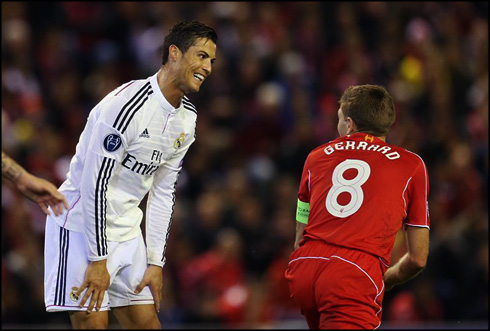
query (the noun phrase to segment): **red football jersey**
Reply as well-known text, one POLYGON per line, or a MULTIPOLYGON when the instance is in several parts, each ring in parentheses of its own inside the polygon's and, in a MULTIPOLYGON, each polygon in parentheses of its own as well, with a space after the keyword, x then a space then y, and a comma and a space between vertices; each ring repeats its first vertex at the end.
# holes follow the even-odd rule
POLYGON ((430 228, 427 198, 429 189, 429 184, 427 170, 423 161, 418 155, 405 149, 391 145, 371 135, 363 133, 356 133, 351 135, 338 138, 313 150, 307 157, 304 167, 298 195, 300 202, 309 203, 308 223, 303 234, 303 240, 311 239, 322 240, 331 244, 364 251, 379 257, 385 264, 390 265, 390 258, 396 234, 403 224, 420 227, 430 228))

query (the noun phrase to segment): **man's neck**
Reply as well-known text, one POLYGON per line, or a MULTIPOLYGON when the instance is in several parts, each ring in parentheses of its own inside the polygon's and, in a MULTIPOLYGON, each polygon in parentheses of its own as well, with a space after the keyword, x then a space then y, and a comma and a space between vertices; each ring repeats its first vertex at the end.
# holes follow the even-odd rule
POLYGON ((173 107, 178 108, 184 95, 184 94, 175 87, 175 83, 172 80, 171 76, 168 71, 165 67, 161 67, 157 74, 157 81, 160 89, 165 98, 173 107))

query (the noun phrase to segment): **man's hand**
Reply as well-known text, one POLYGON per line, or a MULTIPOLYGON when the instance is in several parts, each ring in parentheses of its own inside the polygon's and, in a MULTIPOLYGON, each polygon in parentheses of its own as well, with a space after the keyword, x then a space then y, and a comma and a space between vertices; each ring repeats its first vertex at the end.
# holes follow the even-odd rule
POLYGON ((153 296, 155 303, 155 308, 157 313, 161 312, 160 311, 160 305, 162 298, 162 290, 163 286, 162 273, 162 267, 155 265, 149 265, 144 275, 142 280, 135 290, 135 294, 140 293, 143 288, 148 285, 153 296))
POLYGON ((85 288, 88 288, 84 296, 80 302, 80 307, 83 307, 86 301, 91 297, 90 303, 88 307, 87 313, 90 313, 95 305, 98 312, 102 304, 105 292, 109 288, 110 282, 110 276, 107 270, 106 263, 107 260, 103 260, 99 261, 94 261, 90 262, 87 268, 84 281, 76 293, 77 296, 79 297, 85 288))
POLYGON ((59 192, 53 184, 43 179, 33 175, 27 171, 5 153, 2 150, 2 178, 6 178, 16 185, 17 188, 29 199, 39 205, 45 214, 49 215, 48 207, 51 207, 56 216, 62 214, 63 205, 67 210, 69 206, 63 195, 59 192))
POLYGON ((413 278, 421 272, 426 266, 429 249, 429 229, 409 226, 405 230, 405 238, 407 246, 407 253, 395 264, 389 268, 384 275, 383 278, 385 285, 385 291, 392 289, 395 285, 403 283, 413 278))
POLYGON ((395 278, 397 278, 396 275, 396 269, 390 268, 386 271, 386 272, 383 277, 383 279, 385 286, 385 292, 390 290, 396 285, 394 281, 395 278))
POLYGON ((60 215, 63 211, 63 205, 67 211, 69 207, 65 198, 57 189, 53 184, 41 178, 35 176, 25 171, 20 176, 16 184, 18 189, 29 199, 39 205, 45 214, 49 215, 48 207, 50 206, 56 216, 60 215))

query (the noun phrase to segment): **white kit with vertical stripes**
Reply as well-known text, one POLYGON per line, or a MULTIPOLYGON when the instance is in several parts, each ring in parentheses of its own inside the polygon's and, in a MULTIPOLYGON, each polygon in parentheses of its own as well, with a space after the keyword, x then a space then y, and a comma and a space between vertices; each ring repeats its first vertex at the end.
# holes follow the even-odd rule
POLYGON ((140 224, 144 214, 138 206, 149 191, 146 213, 146 235, 148 263, 162 266, 165 262, 165 251, 175 199, 175 187, 184 156, 195 139, 195 131, 197 115, 196 109, 185 95, 178 109, 173 107, 165 98, 159 88, 156 74, 144 80, 135 80, 124 84, 108 94, 91 112, 76 148, 76 153, 71 160, 69 174, 59 189, 66 197, 71 207, 64 214, 54 218, 59 225, 71 231, 85 232, 87 242, 89 260, 95 261, 107 258, 107 241, 125 241, 136 237, 140 232, 140 224))

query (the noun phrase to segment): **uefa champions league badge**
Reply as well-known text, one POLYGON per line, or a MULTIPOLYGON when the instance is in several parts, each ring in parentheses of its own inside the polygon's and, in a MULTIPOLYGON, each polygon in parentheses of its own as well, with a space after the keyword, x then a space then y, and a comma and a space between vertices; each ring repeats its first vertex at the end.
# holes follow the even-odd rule
POLYGON ((77 302, 79 300, 79 296, 76 295, 77 290, 78 292, 78 287, 75 287, 75 286, 71 288, 70 297, 70 298, 73 302, 77 302))
POLYGON ((115 151, 121 146, 122 140, 120 136, 116 134, 108 134, 104 139, 103 145, 105 150, 109 152, 113 152, 115 151))

